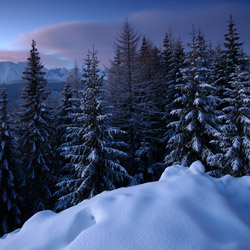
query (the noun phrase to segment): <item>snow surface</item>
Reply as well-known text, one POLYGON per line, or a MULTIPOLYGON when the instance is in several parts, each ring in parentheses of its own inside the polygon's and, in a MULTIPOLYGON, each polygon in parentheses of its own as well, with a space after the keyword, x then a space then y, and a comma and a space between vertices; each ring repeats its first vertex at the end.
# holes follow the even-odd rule
POLYGON ((218 179, 209 176, 205 174, 203 165, 199 162, 195 162, 189 168, 181 166, 175 166, 167 168, 159 181, 126 188, 122 188, 109 192, 104 192, 71 208, 57 214, 51 211, 39 212, 27 221, 21 229, 7 235, 0 239, 0 250, 7 250, 97 250, 200 250, 250 250, 250 177, 235 178, 228 175, 218 179))

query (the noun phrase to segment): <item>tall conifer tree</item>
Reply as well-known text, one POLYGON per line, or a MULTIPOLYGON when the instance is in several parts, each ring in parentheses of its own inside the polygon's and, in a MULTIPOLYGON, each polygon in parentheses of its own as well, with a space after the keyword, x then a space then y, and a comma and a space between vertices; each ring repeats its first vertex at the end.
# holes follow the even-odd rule
POLYGON ((2 97, 0 103, 1 107, 0 108, 0 160, 0 236, 5 233, 10 232, 17 228, 21 225, 22 220, 21 213, 21 205, 22 199, 20 195, 20 185, 22 177, 20 167, 21 169, 20 153, 17 148, 17 143, 14 139, 11 128, 10 123, 9 116, 7 112, 7 95, 4 88, 2 92, 2 97))
POLYGON ((123 26, 122 30, 115 43, 116 59, 118 59, 119 54, 119 64, 115 64, 116 69, 114 66, 114 62, 112 63, 110 68, 106 86, 110 89, 113 79, 119 79, 119 85, 117 94, 109 105, 114 107, 114 110, 117 115, 116 120, 116 126, 122 130, 127 132, 127 134, 123 136, 124 141, 128 146, 127 151, 130 159, 126 161, 126 167, 130 174, 134 174, 135 172, 134 163, 135 153, 137 149, 136 139, 135 108, 135 86, 137 79, 137 49, 139 38, 138 34, 135 31, 130 22, 126 19, 123 26), (118 76, 118 71, 113 70, 115 69, 122 73, 118 76))
POLYGON ((247 64, 247 60, 243 53, 242 44, 244 43, 239 42, 239 35, 231 14, 228 24, 228 31, 225 35, 225 40, 224 45, 225 49, 224 53, 225 59, 224 79, 223 94, 221 97, 221 113, 220 118, 223 124, 221 130, 222 135, 219 141, 219 144, 224 154, 224 161, 215 173, 216 175, 230 174, 235 176, 250 175, 250 170, 249 166, 250 162, 250 157, 249 153, 250 147, 249 131, 250 119, 249 109, 250 97, 250 91, 249 87, 250 81, 250 76, 249 71, 246 66, 247 64))
POLYGON ((178 95, 175 95, 175 101, 174 99, 175 108, 171 111, 171 115, 176 119, 168 125, 174 128, 173 136, 170 138, 167 144, 167 149, 171 151, 166 156, 165 161, 168 166, 174 163, 183 164, 189 166, 194 160, 201 160, 206 166, 208 171, 210 168, 210 164, 215 164, 213 147, 210 142, 214 136, 218 136, 215 119, 217 118, 213 112, 213 97, 211 94, 212 87, 209 83, 209 69, 207 66, 205 41, 200 32, 198 36, 197 36, 193 28, 192 37, 191 50, 188 57, 188 66, 181 70, 182 80, 177 83, 176 88, 180 91, 178 95))
POLYGON ((83 70, 83 82, 86 88, 82 92, 81 107, 81 112, 74 114, 78 122, 77 126, 68 128, 70 137, 72 133, 74 144, 68 145, 66 142, 64 149, 66 152, 66 158, 70 159, 75 170, 64 180, 58 184, 63 194, 59 200, 58 205, 59 208, 64 208, 78 203, 84 199, 90 198, 99 193, 105 190, 111 190, 123 184, 129 177, 125 169, 119 163, 119 158, 125 156, 125 153, 117 149, 114 141, 108 139, 115 133, 120 132, 114 128, 106 128, 104 123, 107 116, 103 114, 102 103, 99 98, 99 92, 104 78, 99 74, 97 54, 93 47, 93 51, 88 53, 83 70))
POLYGON ((39 54, 36 47, 36 43, 33 39, 31 47, 30 56, 27 60, 27 68, 23 74, 24 86, 22 93, 22 99, 21 110, 19 114, 20 120, 20 145, 25 171, 26 205, 27 217, 40 210, 52 208, 52 195, 54 183, 55 166, 54 157, 55 152, 51 145, 54 131, 51 126, 52 120, 50 108, 46 106, 44 102, 48 95, 45 90, 46 83, 47 83, 44 77, 45 73, 44 73, 39 54))

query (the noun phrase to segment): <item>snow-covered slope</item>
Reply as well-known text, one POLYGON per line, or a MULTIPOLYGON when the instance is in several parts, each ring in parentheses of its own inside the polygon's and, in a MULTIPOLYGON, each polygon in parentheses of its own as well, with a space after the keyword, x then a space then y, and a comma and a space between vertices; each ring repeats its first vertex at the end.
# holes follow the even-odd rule
POLYGON ((17 63, 9 62, 0 62, 0 83, 8 83, 21 80, 22 74, 25 69, 26 65, 26 63, 22 62, 17 63))
MULTIPOLYGON (((7 84, 19 81, 21 81, 24 72, 26 67, 26 63, 24 62, 15 63, 11 62, 0 62, 0 84, 4 83, 7 84)), ((45 69, 46 74, 45 78, 49 81, 57 82, 61 82, 65 80, 70 71, 68 69, 64 68, 57 68, 55 69, 45 69)))
POLYGON ((22 229, 0 238, 0 250, 8 250, 86 250, 195 250, 250 250, 250 177, 233 178, 229 175, 219 179, 212 178, 204 173, 204 168, 200 162, 196 162, 189 168, 177 166, 167 168, 159 181, 103 193, 81 203, 58 214, 48 211, 44 211, 36 214, 23 225, 22 229))
POLYGON ((68 69, 64 68, 57 68, 53 69, 49 69, 51 70, 45 69, 46 75, 45 75, 47 80, 50 81, 58 82, 62 82, 66 80, 66 78, 70 71, 68 69))

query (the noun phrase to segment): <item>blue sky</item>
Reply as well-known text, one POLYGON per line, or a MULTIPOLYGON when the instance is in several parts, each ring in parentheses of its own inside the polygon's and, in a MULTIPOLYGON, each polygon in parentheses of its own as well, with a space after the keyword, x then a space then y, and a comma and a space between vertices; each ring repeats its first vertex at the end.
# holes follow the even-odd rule
POLYGON ((1 32, 0 45, 0 61, 24 61, 27 57, 31 40, 36 39, 43 62, 47 67, 71 67, 76 59, 81 64, 83 58, 84 58, 88 48, 91 48, 93 43, 98 50, 101 63, 107 65, 110 58, 112 59, 113 43, 119 31, 126 16, 133 24, 135 28, 140 34, 148 36, 156 45, 161 46, 164 35, 171 27, 176 37, 181 37, 185 44, 189 39, 189 33, 193 24, 204 32, 207 39, 215 44, 219 40, 223 41, 223 36, 226 30, 226 24, 230 11, 232 12, 241 36, 241 40, 245 43, 244 48, 250 55, 250 32, 248 26, 250 22, 250 0, 222 0, 218 1, 212 0, 194 0, 156 0, 152 1, 146 0, 142 1, 134 0, 121 1, 115 0, 102 1, 68 0, 39 1, 31 0, 14 0, 1 2, 0 28, 1 32))

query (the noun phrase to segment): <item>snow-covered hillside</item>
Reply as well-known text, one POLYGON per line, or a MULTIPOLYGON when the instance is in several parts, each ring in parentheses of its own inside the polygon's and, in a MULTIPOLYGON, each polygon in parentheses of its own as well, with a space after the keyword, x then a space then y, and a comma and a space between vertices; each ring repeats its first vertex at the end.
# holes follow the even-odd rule
POLYGON ((50 211, 44 211, 36 214, 23 225, 22 229, 5 236, 0 240, 0 250, 7 250, 60 250, 147 250, 226 250, 245 250, 250 249, 250 177, 233 178, 229 175, 219 179, 212 178, 204 173, 204 168, 200 162, 195 162, 189 167, 175 166, 167 168, 159 181, 127 188, 123 188, 109 192, 104 192, 90 200, 85 201, 58 214, 50 211))
POLYGON ((56 68, 52 69, 49 69, 51 70, 45 69, 46 74, 45 76, 48 81, 61 82, 65 81, 66 79, 66 78, 70 72, 71 71, 65 68, 56 68))
MULTIPOLYGON (((21 81, 23 74, 24 71, 26 67, 26 63, 24 62, 15 63, 11 62, 0 62, 0 84, 4 83, 7 84, 19 81, 21 81)), ((68 69, 64 68, 51 69, 49 70, 45 68, 46 76, 45 74, 47 81, 60 82, 65 81, 66 78, 70 71, 68 69)))

